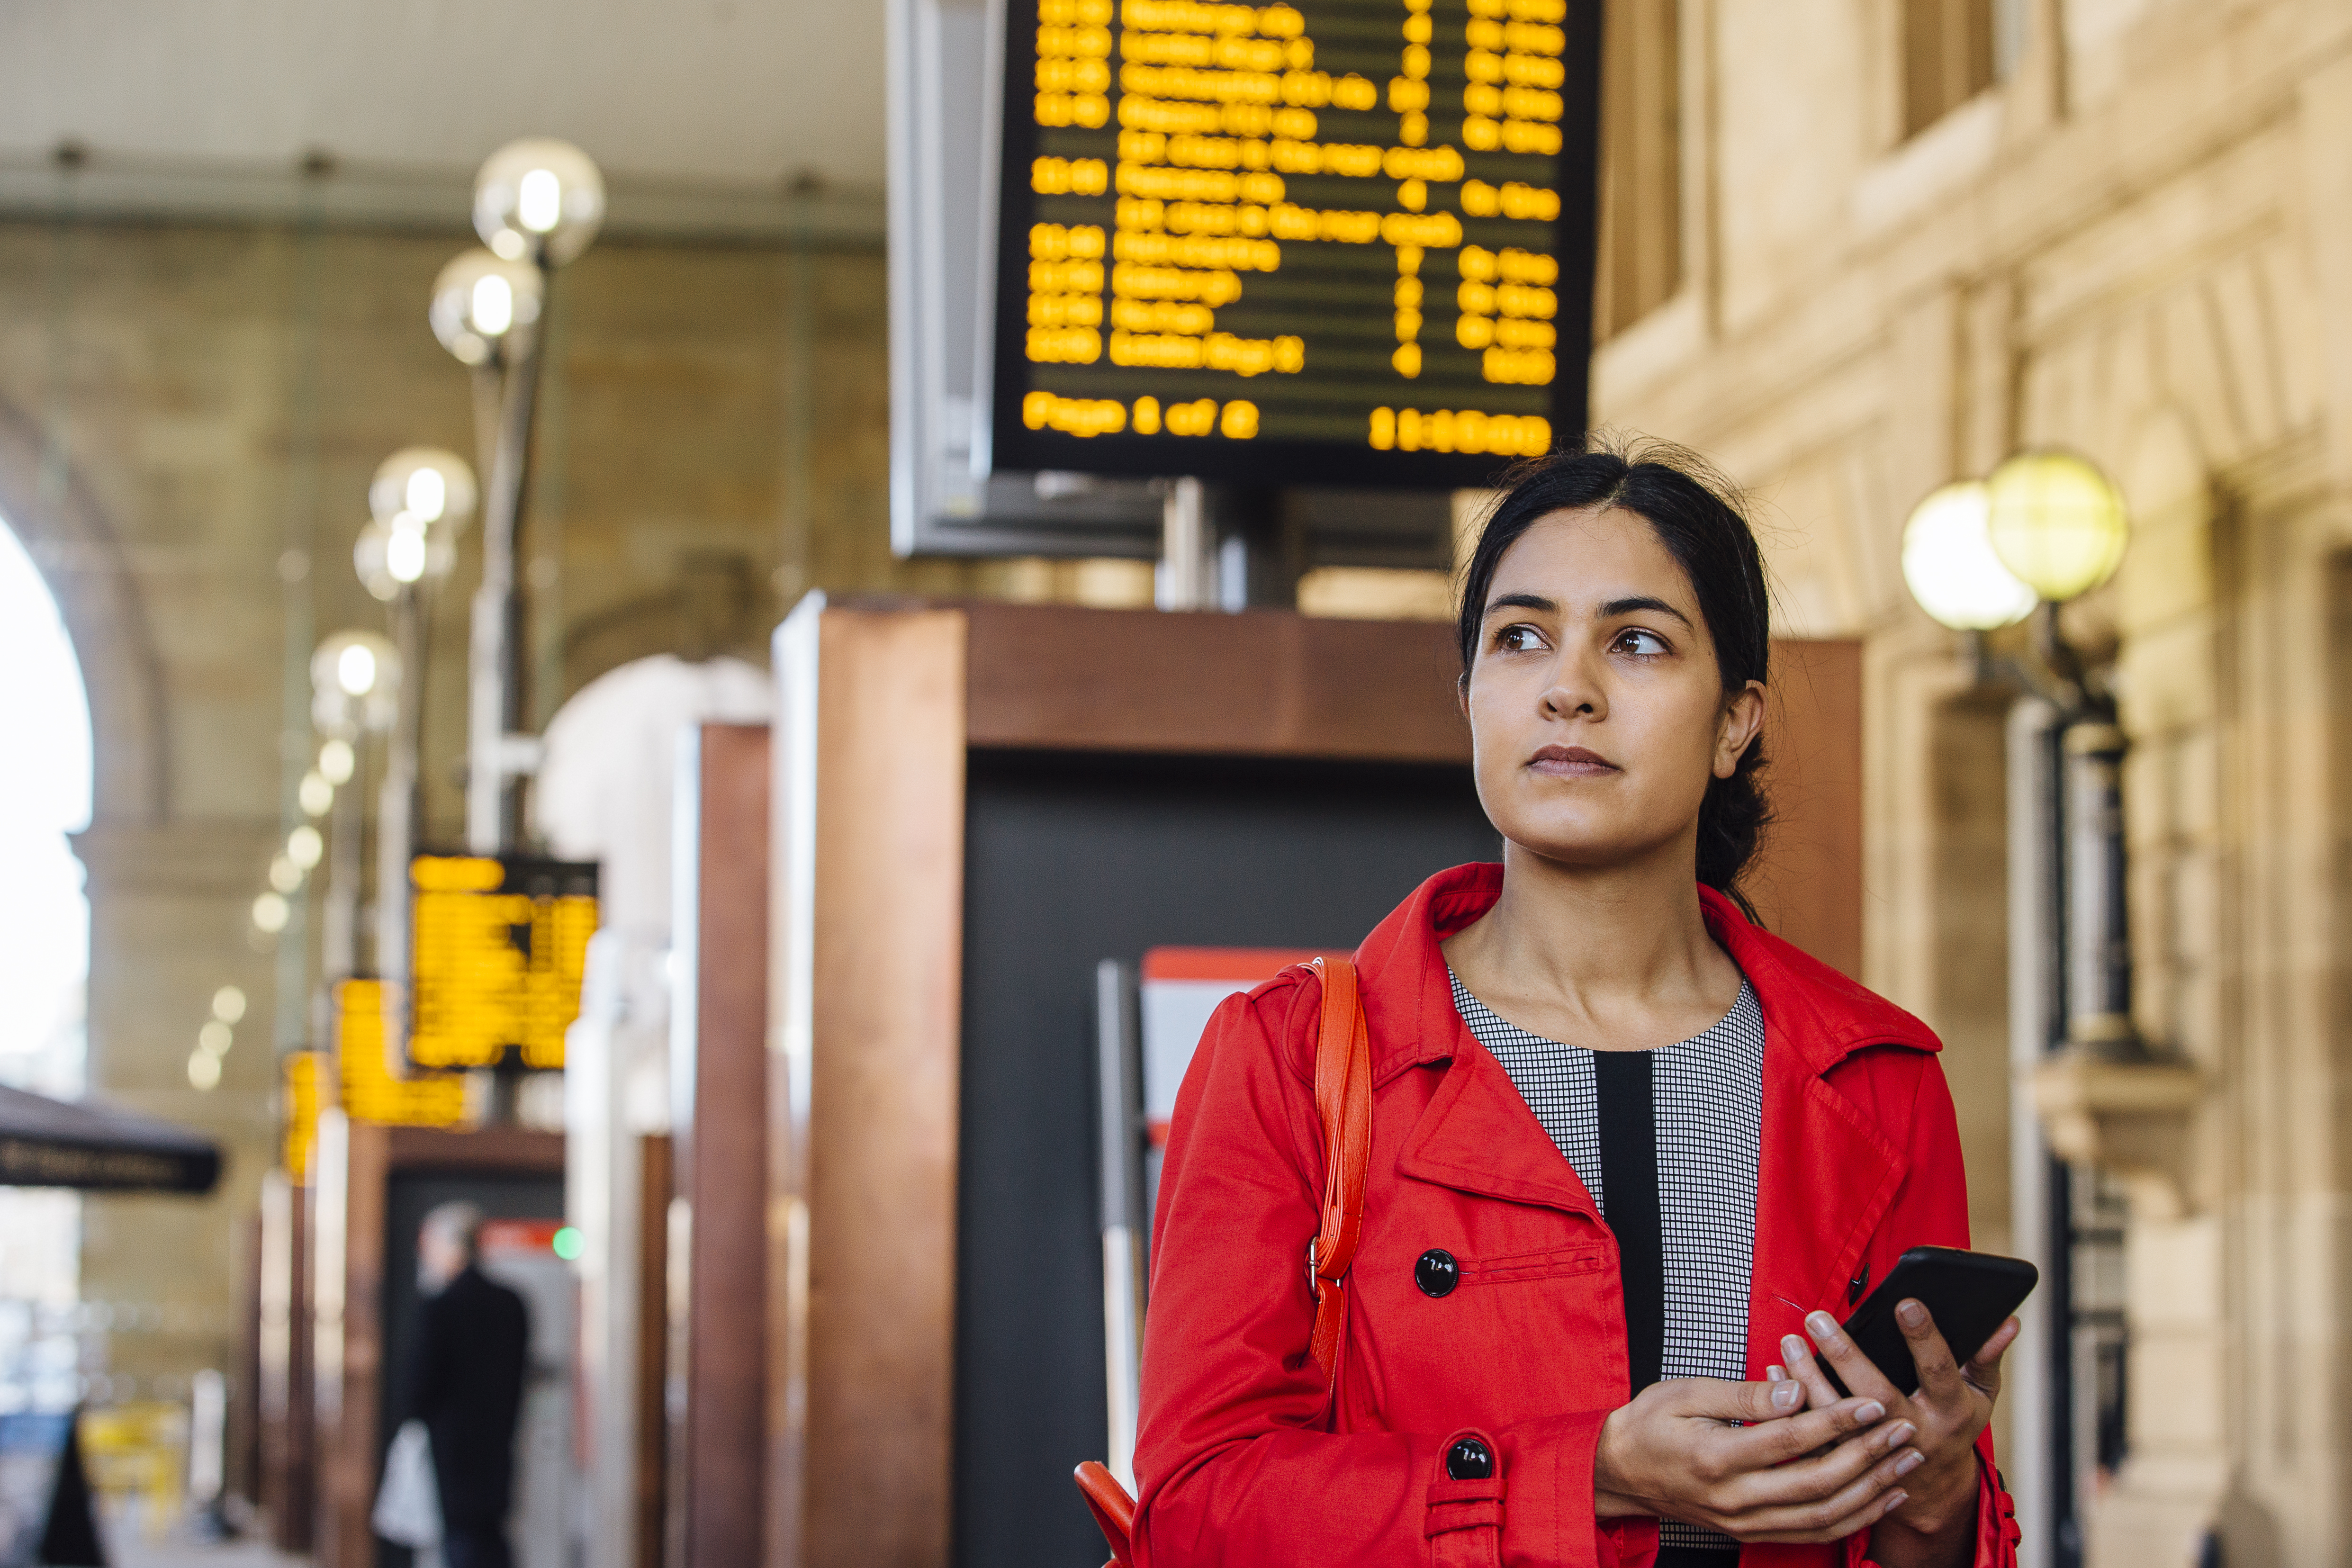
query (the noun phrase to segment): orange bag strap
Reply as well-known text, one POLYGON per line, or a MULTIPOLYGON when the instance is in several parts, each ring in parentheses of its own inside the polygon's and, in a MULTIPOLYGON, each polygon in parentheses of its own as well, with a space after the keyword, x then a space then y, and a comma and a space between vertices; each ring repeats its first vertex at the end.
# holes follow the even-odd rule
POLYGON ((1315 1067, 1315 1098, 1326 1151, 1326 1180, 1318 1234, 1309 1244, 1307 1258, 1309 1288, 1317 1305, 1308 1349, 1328 1380, 1334 1376, 1345 1315, 1347 1275, 1360 1237, 1365 1184, 1370 1161, 1371 1107, 1370 1045, 1353 963, 1345 958, 1318 957, 1308 963, 1321 981, 1322 994, 1315 1067))

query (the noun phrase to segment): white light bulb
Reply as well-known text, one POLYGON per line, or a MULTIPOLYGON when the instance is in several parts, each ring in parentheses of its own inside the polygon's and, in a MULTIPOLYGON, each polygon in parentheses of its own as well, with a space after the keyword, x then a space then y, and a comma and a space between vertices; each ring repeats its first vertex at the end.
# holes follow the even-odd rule
POLYGON ((304 873, 288 856, 281 854, 272 858, 268 874, 271 887, 280 894, 292 893, 301 886, 304 873))
POLYGON ((187 1075, 192 1087, 200 1091, 209 1091, 216 1088, 220 1080, 222 1068, 219 1058, 200 1049, 192 1053, 187 1063, 187 1075))
POLYGON ((305 774, 298 788, 298 800, 307 816, 322 816, 331 808, 334 796, 334 788, 320 773, 314 770, 305 774))
POLYGON ((496 337, 507 331, 513 322, 514 291, 505 278, 494 273, 482 276, 474 285, 471 300, 472 322, 476 330, 486 336, 496 337))
POLYGON ((1989 499, 1982 481, 1965 481, 1940 488, 1920 502, 1906 523, 1902 543, 1901 570, 1914 597, 1933 619, 1953 629, 1992 630, 2016 623, 2032 611, 2037 601, 2034 591, 2016 578, 1995 553, 1988 536, 1989 499))
POLYGON ((240 987, 233 985, 224 985, 215 992, 211 1008, 216 1018, 230 1026, 241 1021, 247 1010, 248 1001, 240 987))
POLYGON ((409 476, 405 489, 405 510, 421 523, 430 523, 441 518, 446 507, 446 481, 438 469, 420 467, 409 476))
POLYGON ((426 539, 422 528, 395 526, 389 531, 384 543, 384 570, 393 579, 404 584, 414 584, 423 576, 426 568, 428 551, 426 539))
POLYGON ((378 673, 376 655, 365 644, 354 643, 343 648, 337 659, 336 675, 338 682, 346 693, 355 697, 367 695, 374 686, 378 673))
POLYGON ((320 775, 332 785, 339 785, 350 781, 355 769, 355 754, 349 742, 340 739, 331 739, 321 746, 318 765, 320 775))
POLYGON ((198 1038, 199 1049, 216 1058, 226 1053, 233 1044, 233 1032, 227 1024, 215 1019, 208 1022, 200 1028, 198 1038))
POLYGON ((298 867, 307 871, 319 864, 323 853, 323 839, 318 829, 306 824, 297 827, 289 835, 286 856, 298 867))
POLYGON ((251 915, 254 925, 264 933, 274 934, 283 931, 289 921, 290 907, 285 898, 275 892, 265 892, 257 897, 252 905, 251 915))
POLYGON ((531 169, 521 177, 517 191, 517 216, 523 227, 543 235, 554 228, 562 216, 562 192, 559 178, 551 170, 531 169))

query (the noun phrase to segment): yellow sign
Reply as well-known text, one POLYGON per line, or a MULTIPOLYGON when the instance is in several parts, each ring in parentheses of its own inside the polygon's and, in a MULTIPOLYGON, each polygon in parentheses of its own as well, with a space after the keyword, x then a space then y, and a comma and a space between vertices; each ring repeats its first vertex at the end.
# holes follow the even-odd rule
POLYGON ((445 1127, 459 1124, 465 1116, 463 1079, 452 1074, 429 1074, 405 1080, 394 1077, 385 1056, 382 984, 373 980, 351 980, 338 986, 338 1046, 341 1108, 353 1120, 390 1124, 445 1127))
POLYGON ((594 866, 522 858, 420 857, 413 861, 415 931, 411 1060, 425 1068, 495 1067, 513 1052, 526 1068, 560 1068, 564 1063, 564 1031, 578 1014, 586 944, 597 923, 594 866))
POLYGON ((285 1125, 283 1159, 286 1170, 295 1185, 307 1185, 310 1157, 314 1145, 328 1060, 327 1053, 313 1051, 292 1052, 284 1058, 284 1094, 285 1125))

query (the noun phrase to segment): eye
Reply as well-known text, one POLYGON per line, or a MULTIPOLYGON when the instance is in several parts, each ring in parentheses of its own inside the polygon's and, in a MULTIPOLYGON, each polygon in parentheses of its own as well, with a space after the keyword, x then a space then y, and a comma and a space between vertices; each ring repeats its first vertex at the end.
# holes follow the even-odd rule
POLYGON ((1534 627, 1524 623, 1505 626, 1496 634, 1495 646, 1498 652, 1517 652, 1538 650, 1545 646, 1540 636, 1534 627))
POLYGON ((1612 651, 1643 658, 1657 657, 1671 653, 1671 646, 1658 634, 1640 628, 1626 628, 1619 633, 1611 644, 1612 651))

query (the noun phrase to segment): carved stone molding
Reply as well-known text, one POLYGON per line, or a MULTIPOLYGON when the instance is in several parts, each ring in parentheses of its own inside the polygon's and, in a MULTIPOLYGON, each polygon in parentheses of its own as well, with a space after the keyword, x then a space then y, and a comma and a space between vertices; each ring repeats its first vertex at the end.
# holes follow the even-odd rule
POLYGON ((2032 1087, 2036 1109, 2053 1150, 2072 1163, 2103 1170, 2121 1181, 2128 1191, 2136 1218, 2177 1219, 2186 1213, 2185 1176, 2188 1117, 2206 1089, 2202 1077, 2195 1068, 2176 1059, 2122 1056, 2093 1047, 2075 1046, 2057 1054, 2035 1071, 2032 1087))

